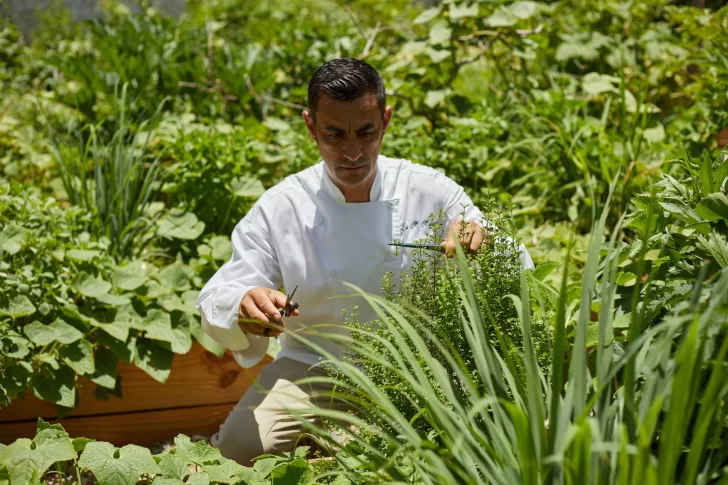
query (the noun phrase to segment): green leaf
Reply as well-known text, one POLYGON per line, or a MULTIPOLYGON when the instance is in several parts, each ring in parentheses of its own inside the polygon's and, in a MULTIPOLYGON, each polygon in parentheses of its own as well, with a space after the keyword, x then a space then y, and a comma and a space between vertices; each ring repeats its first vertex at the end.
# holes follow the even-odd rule
POLYGON ((448 93, 448 90, 434 90, 432 91, 428 91, 424 102, 428 107, 433 108, 445 99, 448 93))
POLYGON ((486 19, 486 21, 490 27, 498 28, 499 27, 509 27, 514 25, 518 22, 518 18, 509 8, 501 6, 486 19))
POLYGON ((172 239, 193 240, 200 236, 204 230, 205 224, 199 220, 193 213, 176 210, 172 210, 171 212, 162 217, 157 220, 158 228, 158 235, 172 239))
POLYGON ((204 465, 203 469, 208 475, 210 481, 229 484, 236 484, 239 480, 238 475, 243 471, 244 467, 232 460, 226 460, 222 465, 204 465))
POLYGON ((72 439, 72 443, 74 450, 78 453, 82 453, 85 449, 88 444, 94 442, 95 440, 83 437, 80 437, 72 439))
POLYGON ((582 88, 587 94, 596 95, 607 92, 618 92, 618 86, 620 82, 619 78, 613 76, 592 72, 585 75, 582 80, 582 88))
POLYGON ((117 450, 112 444, 105 442, 88 443, 78 463, 80 468, 90 470, 99 482, 105 485, 135 485, 142 474, 159 474, 159 469, 148 449, 133 445, 127 445, 117 450))
POLYGON ((119 358, 119 356, 112 350, 102 346, 97 349, 95 355, 95 372, 90 377, 91 380, 98 385, 112 390, 116 388, 117 380, 117 373, 119 358))
POLYGON ((643 130, 643 136, 645 140, 651 143, 657 143, 662 141, 665 139, 666 135, 664 128, 662 124, 658 122, 654 127, 643 130))
POLYGON ((131 303, 131 299, 124 295, 119 295, 107 294, 101 296, 97 298, 97 301, 112 306, 122 306, 131 303))
POLYGON ((174 355, 172 351, 148 339, 138 339, 136 346, 136 354, 133 359, 135 365, 159 382, 164 383, 169 377, 174 355))
POLYGON ((93 345, 85 339, 82 339, 60 349, 59 355, 69 367, 71 367, 78 375, 85 375, 94 374, 95 370, 95 366, 93 349, 93 345))
POLYGON ((158 464, 161 473, 180 480, 183 480, 189 471, 189 467, 187 463, 173 454, 166 454, 158 464))
POLYGON ((232 245, 230 240, 228 237, 220 236, 216 236, 209 239, 209 244, 212 250, 212 256, 214 260, 219 261, 227 261, 231 258, 232 254, 232 245))
POLYGON ((262 195, 265 191, 263 184, 259 180, 247 177, 237 177, 231 181, 230 186, 234 194, 239 197, 256 199, 262 195))
POLYGON ((185 265, 180 262, 175 262, 175 263, 166 267, 159 272, 156 277, 160 284, 172 290, 179 291, 189 290, 191 286, 190 284, 185 265))
POLYGON ((538 265, 534 270, 534 277, 541 281, 542 281, 552 272, 562 264, 556 261, 547 261, 538 265))
POLYGON ((615 281, 618 285, 627 287, 634 286, 637 277, 634 273, 628 272, 619 272, 616 276, 615 281))
POLYGON ((114 321, 107 323, 99 321, 91 317, 85 317, 86 321, 92 326, 103 329, 107 334, 124 343, 127 339, 129 334, 129 330, 132 326, 133 320, 131 315, 127 312, 123 310, 117 310, 114 321))
POLYGON ((426 51, 431 60, 435 65, 450 57, 450 51, 446 49, 439 49, 428 48, 426 51))
POLYGON ((449 15, 451 20, 456 20, 467 17, 474 17, 478 16, 479 11, 478 4, 474 3, 470 5, 451 3, 449 9, 449 15))
POLYGON ((188 485, 209 485, 210 481, 209 475, 205 472, 196 472, 189 475, 185 483, 188 485))
POLYGON ((90 261, 102 254, 100 250, 89 250, 75 249, 71 249, 66 252, 66 256, 67 258, 77 262, 85 262, 90 261))
POLYGON ((424 11, 415 18, 413 22, 416 25, 426 23, 435 18, 440 14, 440 7, 433 7, 424 11))
POLYGON ((21 438, 0 451, 0 462, 7 467, 11 483, 16 484, 23 484, 38 483, 50 466, 57 462, 77 459, 77 454, 66 432, 56 429, 44 429, 38 433, 33 440, 21 438))
POLYGON ((187 353, 191 349, 192 340, 189 331, 186 326, 182 325, 173 327, 171 321, 170 315, 162 310, 154 309, 149 311, 146 320, 147 324, 145 328, 146 334, 146 338, 168 342, 170 343, 173 352, 181 354, 187 353))
POLYGON ((16 318, 31 315, 36 312, 36 308, 26 295, 17 295, 8 301, 6 299, 0 307, 0 315, 8 316, 12 318, 16 318))
POLYGON ((23 227, 19 226, 14 223, 8 223, 0 233, 0 249, 12 256, 21 250, 26 239, 26 231, 23 227))
POLYGON ((290 124, 286 121, 280 118, 268 116, 263 123, 266 127, 274 131, 287 131, 291 130, 290 124))
POLYGON ((433 45, 438 45, 450 40, 452 33, 452 31, 445 22, 438 22, 431 27, 429 34, 429 43, 433 45))
POLYGON ((93 277, 84 272, 80 272, 72 281, 71 286, 79 293, 87 297, 98 298, 108 293, 112 286, 111 284, 99 277, 93 277))
POLYGON ((264 458, 262 459, 258 459, 254 464, 253 468, 259 475, 259 477, 263 477, 268 476, 278 463, 278 458, 264 458))
POLYGON ((58 370, 51 368, 50 364, 42 364, 41 368, 43 372, 36 372, 31 377, 31 386, 36 397, 43 400, 65 407, 74 407, 76 399, 75 378, 74 370, 66 366, 59 366, 58 370))
POLYGON ((701 217, 712 222, 722 219, 728 219, 728 198, 722 192, 716 192, 709 195, 699 202, 695 209, 696 213, 701 217))
POLYGON ((198 465, 202 465, 222 460, 223 458, 219 450, 202 441, 192 442, 188 436, 181 434, 174 438, 176 455, 182 460, 188 463, 193 463, 198 465))
POLYGON ((133 291, 145 284, 148 278, 146 275, 146 263, 137 260, 117 269, 112 275, 112 283, 118 288, 128 291, 133 291))
POLYGON ((56 341, 67 345, 77 341, 83 337, 82 333, 74 327, 70 325, 60 318, 58 318, 49 325, 44 325, 37 320, 25 326, 23 330, 26 335, 32 342, 38 345, 46 345, 56 341))
POLYGON ((277 485, 295 485, 307 483, 313 476, 313 472, 307 461, 299 458, 288 463, 281 467, 274 469, 270 475, 271 481, 277 485))
POLYGON ((30 353, 30 349, 28 347, 29 341, 24 338, 15 332, 0 335, 0 351, 4 355, 17 359, 21 359, 30 353))

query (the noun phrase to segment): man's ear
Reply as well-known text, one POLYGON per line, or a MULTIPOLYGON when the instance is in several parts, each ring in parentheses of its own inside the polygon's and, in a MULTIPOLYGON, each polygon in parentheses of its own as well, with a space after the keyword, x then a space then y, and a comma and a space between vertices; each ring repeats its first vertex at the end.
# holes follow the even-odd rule
POLYGON ((391 105, 386 107, 383 116, 383 128, 382 135, 384 135, 387 131, 392 114, 392 107, 391 105))
POLYGON ((317 141, 315 126, 315 122, 313 118, 310 114, 308 110, 303 110, 303 118, 305 122, 310 135, 314 141, 317 141))

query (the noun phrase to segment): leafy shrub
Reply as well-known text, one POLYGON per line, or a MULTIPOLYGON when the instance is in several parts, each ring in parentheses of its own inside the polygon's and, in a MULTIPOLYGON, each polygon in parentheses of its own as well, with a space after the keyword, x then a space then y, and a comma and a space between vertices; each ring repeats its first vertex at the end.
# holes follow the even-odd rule
POLYGON ((180 119, 167 118, 157 131, 161 139, 159 149, 165 149, 169 161, 165 164, 163 192, 166 196, 167 204, 194 213, 203 224, 207 234, 230 234, 260 195, 285 177, 319 161, 320 157, 313 142, 306 137, 304 131, 293 130, 288 123, 278 119, 270 119, 265 123, 274 129, 268 132, 263 125, 251 123, 242 128, 221 124, 211 127, 195 122, 191 116, 180 119))
POLYGON ((637 310, 628 321, 628 338, 624 350, 616 349, 613 333, 620 330, 615 319, 616 278, 621 252, 614 249, 619 231, 615 231, 605 250, 603 278, 597 281, 601 241, 606 215, 606 209, 591 238, 573 335, 567 333, 569 291, 565 280, 558 294, 550 370, 539 364, 526 274, 521 279, 520 296, 509 295, 516 306, 523 343, 518 366, 492 344, 489 334, 504 335, 488 316, 462 250, 458 252, 463 284, 458 293, 463 310, 457 317, 467 341, 453 343, 435 333, 421 332, 421 313, 375 296, 363 295, 380 315, 382 330, 362 329, 354 341, 355 352, 366 360, 369 369, 382 367, 393 378, 382 388, 378 373, 365 373, 353 362, 332 358, 340 373, 328 381, 335 385, 339 395, 355 407, 353 414, 312 408, 299 413, 314 412, 328 419, 332 426, 322 429, 307 425, 332 447, 331 429, 349 436, 348 454, 361 453, 359 461, 341 460, 342 473, 354 479, 375 476, 381 481, 405 481, 411 483, 588 483, 674 483, 719 482, 728 476, 726 443, 728 431, 722 406, 728 394, 728 327, 723 317, 728 299, 728 272, 721 270, 713 287, 706 290, 701 279, 696 280, 692 295, 674 306, 648 329, 642 326, 650 299, 643 296, 634 301, 637 310), (601 304, 591 368, 587 344, 590 332, 591 306, 594 298, 601 304), (395 396, 399 394, 410 400, 411 409, 402 410, 395 396), (470 364, 478 370, 480 380, 472 379, 470 364), (467 348, 462 354, 453 350, 459 343, 467 348))
POLYGON ((29 388, 38 397, 57 404, 61 415, 77 404, 75 375, 87 375, 97 386, 97 395, 104 398, 109 393, 120 395, 120 384, 116 372, 118 360, 132 362, 160 382, 167 380, 174 353, 186 353, 195 339, 212 352, 221 354, 222 348, 202 333, 194 304, 199 290, 213 271, 229 257, 229 240, 215 237, 199 247, 199 257, 186 264, 178 260, 161 267, 140 259, 119 263, 109 254, 109 239, 92 237, 85 229, 90 221, 90 215, 78 207, 63 208, 54 200, 14 185, 13 191, 0 196, 0 363, 0 404, 5 405, 29 388))
MULTIPOLYGON (((323 466, 309 463, 306 459, 309 447, 301 447, 283 456, 267 456, 258 458, 253 467, 244 467, 231 460, 222 457, 219 450, 200 441, 192 441, 188 436, 181 434, 174 439, 175 448, 153 456, 149 449, 131 444, 118 448, 111 443, 93 440, 82 437, 71 439, 60 424, 51 425, 39 418, 36 436, 32 439, 20 439, 9 445, 0 444, 0 483, 20 484, 41 482, 46 476, 65 480, 76 479, 78 483, 113 485, 133 484, 143 480, 151 484, 212 484, 269 485, 275 483, 305 484, 314 477, 323 466)), ((348 481, 332 482, 337 485, 348 485, 348 481)), ((327 479, 322 483, 333 483, 327 479)))

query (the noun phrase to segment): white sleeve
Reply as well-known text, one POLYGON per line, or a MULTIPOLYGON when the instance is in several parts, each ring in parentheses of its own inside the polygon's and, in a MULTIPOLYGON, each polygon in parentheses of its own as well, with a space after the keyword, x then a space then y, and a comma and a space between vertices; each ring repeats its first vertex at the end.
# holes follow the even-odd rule
MULTIPOLYGON (((465 212, 465 221, 474 221, 487 227, 490 222, 486 220, 479 208, 475 206, 470 198, 461 186, 443 174, 442 173, 440 181, 445 188, 449 190, 449 194, 446 198, 444 204, 444 209, 448 219, 448 226, 454 221, 462 216, 463 209, 465 212), (464 210, 462 206, 466 206, 464 210)), ((522 263, 526 269, 530 269, 534 268, 534 264, 527 249, 524 244, 520 244, 521 259, 522 263)))
POLYGON ((244 333, 237 324, 240 301, 247 292, 254 287, 279 288, 282 280, 277 258, 270 242, 267 231, 246 217, 236 227, 232 234, 231 241, 233 250, 231 259, 220 268, 206 284, 201 291, 197 301, 197 307, 201 314, 201 324, 204 332, 223 346, 232 350, 237 361, 242 367, 251 367, 259 362, 264 356, 268 347, 269 337, 256 336, 244 333))

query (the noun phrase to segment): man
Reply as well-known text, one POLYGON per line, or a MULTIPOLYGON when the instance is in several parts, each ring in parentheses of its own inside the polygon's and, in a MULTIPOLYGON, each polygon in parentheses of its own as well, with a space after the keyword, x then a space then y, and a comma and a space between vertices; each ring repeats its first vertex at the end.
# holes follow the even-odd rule
MULTIPOLYGON (((341 348, 321 334, 345 333, 341 313, 358 305, 359 322, 373 320, 375 314, 356 297, 331 297, 353 293, 343 282, 353 283, 368 292, 381 293, 381 279, 388 270, 396 274, 409 268, 412 260, 408 251, 397 251, 387 244, 397 240, 411 241, 424 237, 430 229, 425 220, 442 209, 456 235, 465 224, 462 246, 474 253, 484 240, 484 232, 476 222, 483 217, 460 186, 435 169, 380 155, 381 142, 391 120, 392 106, 387 106, 383 81, 375 69, 358 59, 337 59, 320 66, 309 83, 308 110, 302 114, 309 132, 318 147, 323 162, 290 176, 263 195, 232 233, 233 256, 203 288, 198 301, 204 332, 231 350, 242 367, 252 367, 264 357, 271 337, 280 337, 281 351, 272 363, 263 368, 257 383, 241 399, 212 440, 224 456, 246 465, 259 454, 291 450, 304 429, 284 408, 310 406, 309 396, 320 389, 298 387, 293 382, 306 376, 323 374, 318 354, 281 330, 294 331, 340 356, 341 348), (284 320, 278 311, 285 306, 286 295, 278 290, 282 284, 289 293, 297 285, 295 299, 301 307, 284 320), (464 222, 457 220, 466 206, 464 222), (319 323, 333 326, 315 328, 319 323)), ((443 245, 448 256, 454 255, 456 242, 450 231, 443 245)), ((521 247, 526 266, 533 266, 526 250, 521 247)))

